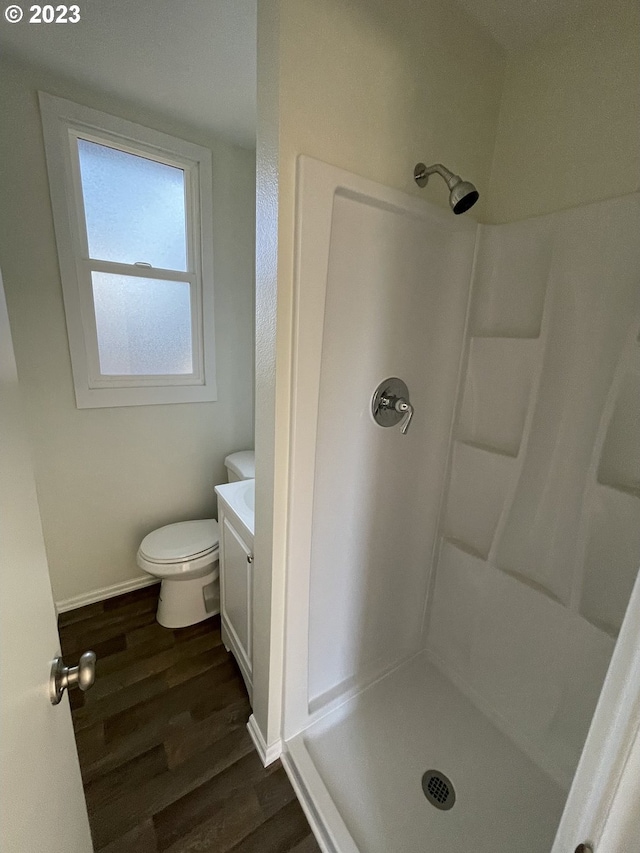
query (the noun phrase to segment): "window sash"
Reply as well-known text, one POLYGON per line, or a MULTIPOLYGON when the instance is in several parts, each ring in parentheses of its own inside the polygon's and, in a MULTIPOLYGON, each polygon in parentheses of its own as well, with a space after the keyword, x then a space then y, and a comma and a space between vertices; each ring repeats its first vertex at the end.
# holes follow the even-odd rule
MULTIPOLYGON (((179 169, 185 173, 185 200, 187 267, 187 272, 202 272, 198 268, 201 255, 198 229, 195 225, 199 218, 199 172, 197 163, 179 159, 174 156, 149 149, 141 145, 135 145, 106 132, 99 134, 83 131, 76 127, 68 128, 70 162, 75 208, 74 248, 78 256, 86 259, 90 258, 87 232, 78 143, 78 139, 84 140, 108 147, 179 169)), ((141 257, 139 261, 146 260, 141 257)))
POLYGON ((89 389, 124 387, 137 387, 179 385, 204 385, 203 331, 200 320, 203 312, 201 283, 196 274, 102 261, 87 260, 78 258, 76 265, 79 285, 79 296, 83 325, 90 333, 85 341, 89 389), (102 272, 142 278, 184 282, 190 284, 191 330, 192 364, 194 368, 191 373, 169 374, 102 374, 100 367, 97 326, 93 294, 92 272, 102 272))

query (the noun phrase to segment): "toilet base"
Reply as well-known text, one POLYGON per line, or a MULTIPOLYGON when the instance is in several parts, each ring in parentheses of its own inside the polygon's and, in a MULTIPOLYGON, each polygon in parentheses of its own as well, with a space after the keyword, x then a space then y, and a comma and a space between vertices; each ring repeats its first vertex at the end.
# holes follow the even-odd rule
POLYGON ((218 566, 216 561, 215 569, 204 576, 199 578, 181 579, 162 579, 158 607, 156 616, 158 623, 164 627, 173 629, 185 627, 196 624, 220 612, 219 593, 218 566))

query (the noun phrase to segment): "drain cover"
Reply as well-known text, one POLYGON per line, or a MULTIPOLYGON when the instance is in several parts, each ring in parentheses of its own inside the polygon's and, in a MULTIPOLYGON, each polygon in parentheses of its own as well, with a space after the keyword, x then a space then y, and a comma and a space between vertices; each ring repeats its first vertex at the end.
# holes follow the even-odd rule
POLYGON ((446 775, 437 770, 427 770, 422 777, 422 787, 426 798, 432 805, 441 810, 448 810, 452 808, 455 803, 456 796, 453 784, 446 775))

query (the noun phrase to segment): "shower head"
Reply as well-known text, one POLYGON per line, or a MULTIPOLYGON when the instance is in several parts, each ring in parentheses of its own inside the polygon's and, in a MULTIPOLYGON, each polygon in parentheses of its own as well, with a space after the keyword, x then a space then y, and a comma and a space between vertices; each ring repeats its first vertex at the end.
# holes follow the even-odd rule
POLYGON ((440 164, 435 164, 427 167, 424 163, 418 163, 414 170, 414 178, 419 187, 426 187, 430 174, 438 173, 446 182, 450 192, 449 202, 454 214, 462 214, 469 210, 477 201, 479 197, 479 193, 473 184, 463 180, 440 164))

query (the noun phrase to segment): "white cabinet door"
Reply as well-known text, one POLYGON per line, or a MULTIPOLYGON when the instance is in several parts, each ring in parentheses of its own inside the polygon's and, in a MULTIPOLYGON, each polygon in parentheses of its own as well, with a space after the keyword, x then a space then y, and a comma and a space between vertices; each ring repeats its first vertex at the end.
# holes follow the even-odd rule
POLYGON ((221 567, 221 606, 222 616, 229 634, 241 668, 246 669, 246 674, 251 680, 252 666, 252 627, 250 615, 252 611, 252 553, 227 517, 222 515, 222 525, 223 549, 221 567))
POLYGON ((17 376, 2 284, 0 278, 0 850, 4 853, 90 853, 92 846, 68 699, 55 706, 51 704, 48 693, 48 679, 52 659, 59 654, 60 647, 29 448, 26 441, 17 376))

